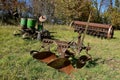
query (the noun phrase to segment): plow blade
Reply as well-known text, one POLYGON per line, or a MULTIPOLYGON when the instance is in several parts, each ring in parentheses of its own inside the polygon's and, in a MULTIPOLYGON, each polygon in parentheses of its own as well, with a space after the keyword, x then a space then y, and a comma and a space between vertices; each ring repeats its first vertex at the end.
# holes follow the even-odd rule
POLYGON ((43 52, 35 51, 34 50, 29 53, 33 56, 32 57, 46 63, 48 63, 56 59, 56 55, 53 53, 49 51, 41 51, 43 52))
POLYGON ((66 58, 59 58, 47 64, 49 66, 59 70, 60 71, 65 72, 63 73, 69 74, 75 70, 70 61, 66 58))

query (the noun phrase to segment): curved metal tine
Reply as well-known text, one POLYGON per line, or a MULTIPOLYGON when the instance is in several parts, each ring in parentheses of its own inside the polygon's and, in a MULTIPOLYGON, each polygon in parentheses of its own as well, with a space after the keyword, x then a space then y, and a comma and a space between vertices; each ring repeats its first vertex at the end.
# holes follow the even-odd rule
POLYGON ((42 45, 41 43, 39 50, 40 52, 43 47, 44 49, 44 47, 43 43, 44 44, 42 40, 42 45))
POLYGON ((77 48, 78 50, 77 43, 73 41, 74 42, 71 42, 69 43, 70 49, 74 54, 77 54, 77 48))
POLYGON ((65 48, 61 47, 59 48, 61 56, 60 54, 60 56, 61 58, 65 58, 65 52, 68 48, 67 47, 65 48))
POLYGON ((68 45, 72 45, 72 43, 78 38, 74 37, 73 38, 72 40, 68 42, 68 45))
POLYGON ((54 43, 53 42, 53 40, 49 39, 43 39, 41 48, 43 48, 47 51, 50 51, 50 44, 54 43))
POLYGON ((78 55, 79 55, 85 46, 82 41, 82 34, 79 33, 77 45, 78 45, 78 55))
POLYGON ((50 51, 50 45, 49 48, 45 48, 49 46, 48 45, 44 43, 43 42, 39 49, 40 52, 42 50, 40 49, 45 49, 46 51, 50 51))
POLYGON ((37 36, 37 40, 41 40, 42 39, 41 36, 41 32, 40 31, 36 32, 38 33, 37 36))
POLYGON ((74 38, 70 41, 66 38, 63 36, 63 38, 67 41, 69 42, 67 43, 70 43, 75 41, 76 37, 72 37, 74 38))
POLYGON ((88 61, 89 60, 93 59, 92 58, 90 54, 88 52, 90 49, 89 42, 88 45, 86 48, 86 53, 89 57, 88 61))
POLYGON ((61 37, 63 37, 65 41, 70 41, 68 39, 63 36, 61 37))
POLYGON ((68 46, 69 46, 67 42, 63 41, 55 41, 55 42, 57 45, 57 50, 59 54, 60 52, 60 57, 63 58, 65 58, 65 52, 68 48, 68 46))
POLYGON ((74 22, 75 21, 71 21, 70 25, 68 26, 72 27, 72 26, 74 22))
POLYGON ((65 50, 66 52, 67 48, 61 48, 61 56, 59 57, 64 58, 65 58, 65 50))
POLYGON ((89 14, 88 20, 84 31, 83 34, 82 38, 81 39, 82 44, 84 41, 85 35, 86 37, 86 32, 87 32, 90 21, 92 12, 92 10, 89 14))

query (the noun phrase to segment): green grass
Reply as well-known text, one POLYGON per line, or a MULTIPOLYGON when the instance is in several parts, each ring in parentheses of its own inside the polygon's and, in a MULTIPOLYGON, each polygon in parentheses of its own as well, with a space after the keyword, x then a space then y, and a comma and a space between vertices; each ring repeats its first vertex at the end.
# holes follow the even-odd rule
MULTIPOLYGON (((87 35, 85 39, 85 44, 90 43, 91 49, 89 52, 92 56, 93 57, 93 61, 86 64, 86 66, 81 69, 79 69, 75 72, 72 73, 72 77, 69 76, 64 73, 58 71, 37 60, 33 59, 29 54, 30 50, 39 50, 40 48, 41 42, 37 40, 24 40, 20 37, 16 37, 12 35, 14 31, 19 29, 19 27, 13 26, 1 26, 0 29, 0 80, 119 80, 120 78, 120 35, 120 31, 115 31, 114 38, 115 39, 106 40, 108 39, 102 39, 90 36, 87 35), (111 59, 113 60, 108 60, 111 59)), ((64 40, 69 41, 73 40, 74 37, 76 42, 77 39, 77 35, 79 34, 73 32, 73 29, 70 27, 62 25, 45 25, 46 28, 51 31, 55 32, 57 33, 53 33, 56 39, 64 40)), ((85 53, 84 51, 80 54, 84 54, 85 53)))

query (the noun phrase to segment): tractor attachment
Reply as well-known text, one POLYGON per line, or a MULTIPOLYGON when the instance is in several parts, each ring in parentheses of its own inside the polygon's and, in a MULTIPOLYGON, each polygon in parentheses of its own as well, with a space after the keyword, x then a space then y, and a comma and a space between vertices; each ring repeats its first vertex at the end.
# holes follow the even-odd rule
POLYGON ((16 36, 20 35, 18 36, 22 36, 23 39, 29 39, 27 38, 34 39, 43 40, 45 38, 49 38, 50 40, 51 36, 49 31, 44 29, 43 24, 44 21, 46 21, 46 17, 45 16, 41 16, 39 19, 39 21, 36 29, 36 26, 35 28, 37 21, 37 19, 29 18, 21 18, 21 20, 20 25, 21 29, 14 32, 15 37, 16 36))
POLYGON ((85 30, 84 33, 83 37, 79 31, 78 40, 77 42, 73 41, 68 42, 66 41, 55 40, 47 39, 43 39, 43 45, 40 47, 42 48, 46 51, 34 51, 34 50, 29 53, 33 56, 32 57, 43 62, 47 63, 47 65, 53 68, 58 69, 58 70, 63 72, 67 74, 71 74, 74 71, 76 71, 76 69, 79 69, 85 66, 86 62, 87 62, 92 59, 92 58, 90 54, 88 54, 88 52, 90 49, 89 43, 88 46, 86 46, 83 44, 85 36, 86 33, 88 28, 89 22, 91 16, 91 12, 88 19, 88 24, 87 22, 85 30), (58 54, 58 55, 51 52, 51 44, 55 44, 56 48, 56 50, 55 50, 58 54), (86 55, 82 55, 79 53, 84 50, 86 51, 86 55))
POLYGON ((65 72, 63 73, 69 74, 71 73, 77 69, 79 69, 85 66, 86 62, 92 59, 91 55, 89 54, 88 53, 89 49, 90 50, 89 44, 88 46, 86 46, 81 43, 81 34, 79 34, 78 39, 78 41, 76 42, 73 41, 69 42, 57 40, 45 39, 43 39, 43 45, 41 47, 42 49, 43 47, 45 51, 41 51, 41 52, 38 51, 34 51, 34 50, 29 53, 33 56, 32 57, 43 62, 47 63, 47 65, 54 68, 59 70, 60 71, 65 72), (58 55, 54 53, 53 54, 50 50, 51 46, 51 44, 55 45, 57 50, 55 51, 59 54, 58 55), (82 50, 85 50, 86 51, 86 55, 80 55, 80 54, 82 50))
MULTIPOLYGON (((89 25, 87 26, 89 26, 87 30, 87 34, 99 37, 104 38, 109 38, 107 39, 113 38, 114 32, 112 25, 103 24, 93 23, 89 23, 89 25)), ((85 31, 85 27, 87 23, 88 22, 77 21, 73 21, 71 24, 71 26, 73 26, 75 32, 78 32, 83 33, 85 31)))

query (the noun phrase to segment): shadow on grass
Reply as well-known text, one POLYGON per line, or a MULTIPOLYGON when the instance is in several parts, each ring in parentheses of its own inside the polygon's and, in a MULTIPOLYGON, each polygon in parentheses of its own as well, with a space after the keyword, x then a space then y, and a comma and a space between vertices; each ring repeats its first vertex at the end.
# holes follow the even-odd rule
POLYGON ((113 39, 119 39, 116 37, 112 37, 114 38, 110 38, 113 39))
POLYGON ((102 58, 96 58, 92 60, 87 63, 86 68, 91 68, 96 66, 99 65, 99 60, 100 62, 102 58))

